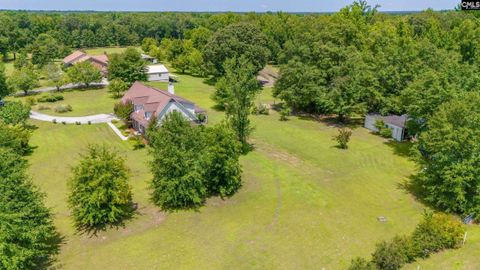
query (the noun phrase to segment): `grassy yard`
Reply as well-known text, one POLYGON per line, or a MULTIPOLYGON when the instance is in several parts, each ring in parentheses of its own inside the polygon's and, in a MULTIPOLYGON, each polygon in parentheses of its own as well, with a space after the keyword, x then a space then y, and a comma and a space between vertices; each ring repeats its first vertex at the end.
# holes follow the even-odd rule
MULTIPOLYGON (((128 47, 100 47, 98 48, 93 48, 85 49, 85 51, 87 54, 96 55, 104 54, 106 52, 107 54, 122 53, 128 47)), ((140 47, 134 47, 136 48, 141 51, 140 47)))
MULTIPOLYGON (((117 100, 112 97, 108 92, 107 88, 102 88, 100 89, 92 89, 70 90, 59 93, 64 96, 64 100, 51 103, 48 102, 44 103, 38 103, 32 107, 32 110, 38 111, 49 115, 66 116, 83 116, 106 113, 112 113, 114 104, 117 100), (59 105, 67 105, 67 104, 71 105, 73 110, 71 112, 61 113, 55 112, 54 108, 59 105), (46 110, 39 110, 39 106, 46 106, 50 108, 46 110)), ((39 98, 44 95, 48 95, 51 93, 41 93, 30 97, 39 98)), ((20 100, 24 101, 27 97, 8 98, 14 100, 20 100)))
MULTIPOLYGON (((65 240, 56 265, 65 269, 296 269, 344 269, 354 256, 369 256, 378 240, 391 238, 396 234, 410 232, 420 219, 424 207, 399 186, 414 170, 414 164, 404 156, 404 145, 389 143, 361 128, 355 128, 349 150, 338 150, 331 138, 336 132, 336 128, 316 121, 293 117, 290 121, 280 122, 276 111, 267 116, 254 116, 253 121, 256 129, 251 137, 256 149, 242 159, 244 185, 238 194, 227 200, 212 199, 198 212, 161 213, 149 201, 148 182, 151 178, 147 164, 148 159, 147 150, 132 151, 130 143, 121 141, 106 125, 55 125, 50 123, 32 122, 39 128, 34 132, 32 143, 36 148, 30 157, 32 178, 47 194, 46 202, 56 212, 56 224, 65 240), (125 157, 132 172, 131 184, 134 190, 134 200, 139 203, 139 214, 124 227, 101 232, 95 237, 75 234, 65 201, 67 194, 66 182, 70 174, 70 168, 78 159, 77 154, 90 143, 105 143, 114 147, 125 157), (382 223, 377 221, 377 216, 387 216, 388 222, 382 223)), ((223 114, 212 109, 213 103, 210 98, 214 88, 204 84, 202 79, 180 74, 180 82, 175 85, 176 94, 190 99, 207 110, 211 124, 223 119, 223 114)), ((264 102, 269 100, 268 89, 260 98, 264 102)), ((83 96, 97 91, 87 91, 77 93, 83 96)), ((166 84, 152 83, 165 89, 166 84)), ((454 252, 466 254, 463 249, 454 252)))

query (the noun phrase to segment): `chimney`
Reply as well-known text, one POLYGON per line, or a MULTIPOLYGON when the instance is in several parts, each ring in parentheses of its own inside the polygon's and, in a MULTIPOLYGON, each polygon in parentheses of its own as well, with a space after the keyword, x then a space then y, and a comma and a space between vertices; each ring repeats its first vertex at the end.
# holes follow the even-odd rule
POLYGON ((174 87, 173 83, 170 82, 168 86, 168 92, 171 94, 175 94, 174 91, 174 87))

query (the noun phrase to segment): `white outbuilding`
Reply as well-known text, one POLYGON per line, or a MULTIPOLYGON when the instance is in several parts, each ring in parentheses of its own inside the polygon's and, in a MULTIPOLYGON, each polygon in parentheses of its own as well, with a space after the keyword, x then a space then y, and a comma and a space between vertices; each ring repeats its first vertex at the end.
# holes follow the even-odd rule
POLYGON ((392 138, 398 141, 403 141, 406 135, 406 124, 408 117, 407 115, 392 115, 384 116, 376 114, 367 114, 365 117, 364 127, 375 132, 379 131, 376 125, 376 121, 382 121, 386 128, 391 129, 392 133, 392 138))
POLYGON ((147 66, 147 71, 148 81, 163 81, 168 82, 170 77, 168 69, 162 64, 158 64, 154 65, 151 65, 147 66))

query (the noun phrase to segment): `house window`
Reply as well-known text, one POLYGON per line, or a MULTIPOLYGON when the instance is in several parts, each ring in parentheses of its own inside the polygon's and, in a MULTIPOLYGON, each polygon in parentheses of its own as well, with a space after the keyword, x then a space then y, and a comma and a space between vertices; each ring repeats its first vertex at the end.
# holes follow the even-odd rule
POLYGON ((135 105, 134 108, 135 111, 137 112, 142 109, 143 109, 143 106, 141 105, 135 105))
POLYGON ((152 112, 145 112, 144 115, 147 120, 150 119, 150 118, 152 114, 152 112))

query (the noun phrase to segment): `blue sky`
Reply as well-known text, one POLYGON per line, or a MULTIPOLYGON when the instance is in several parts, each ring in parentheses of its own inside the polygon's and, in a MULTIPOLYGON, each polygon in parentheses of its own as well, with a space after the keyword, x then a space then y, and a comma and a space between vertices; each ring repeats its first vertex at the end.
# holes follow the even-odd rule
MULTIPOLYGON (((336 11, 345 6, 353 2, 353 0, 0 0, 0 9, 18 9, 41 10, 81 10, 114 11, 234 11, 238 12, 253 11, 261 12, 268 11, 302 12, 306 11, 311 12, 327 12, 336 11)), ((381 5, 380 11, 402 11, 423 10, 428 8, 432 8, 436 10, 447 9, 453 9, 461 0, 369 0, 369 4, 373 5, 377 4, 381 5)))

